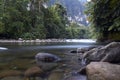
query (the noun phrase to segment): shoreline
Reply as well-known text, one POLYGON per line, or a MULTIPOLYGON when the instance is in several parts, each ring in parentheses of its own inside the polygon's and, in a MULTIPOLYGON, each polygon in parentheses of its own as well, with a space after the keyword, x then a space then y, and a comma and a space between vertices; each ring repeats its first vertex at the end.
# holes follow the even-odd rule
POLYGON ((42 39, 28 40, 24 40, 20 38, 20 39, 17 40, 13 39, 9 40, 5 39, 4 41, 4 39, 0 39, 0 43, 25 43, 23 42, 28 43, 36 43, 49 42, 76 42, 89 43, 96 43, 96 40, 94 39, 42 39))
POLYGON ((5 39, 5 40, 0 39, 0 43, 22 43, 26 42, 30 43, 28 42, 32 43, 31 42, 35 43, 40 42, 38 43, 45 42, 66 42, 66 39, 41 39, 29 40, 18 39, 18 40, 13 39, 9 40, 5 39))

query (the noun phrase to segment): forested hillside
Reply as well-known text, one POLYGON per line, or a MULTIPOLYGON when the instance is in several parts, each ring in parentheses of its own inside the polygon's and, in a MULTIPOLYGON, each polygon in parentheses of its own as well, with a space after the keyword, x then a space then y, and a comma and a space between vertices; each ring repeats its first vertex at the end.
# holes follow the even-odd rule
POLYGON ((67 11, 67 15, 70 21, 73 21, 79 23, 79 24, 88 25, 88 23, 86 19, 86 15, 84 14, 85 6, 86 2, 87 4, 87 0, 49 0, 48 4, 51 5, 53 5, 55 3, 59 3, 63 5, 66 9, 67 11))
POLYGON ((87 4, 87 10, 85 11, 88 16, 89 16, 88 19, 89 20, 91 25, 90 25, 92 32, 93 35, 91 36, 96 38, 100 41, 119 41, 120 39, 120 0, 93 0, 87 4))
POLYGON ((88 31, 87 28, 82 25, 80 26, 75 23, 71 23, 68 19, 66 8, 61 5, 62 4, 56 3, 51 6, 47 6, 46 4, 48 0, 1 0, 0 3, 0 38, 3 39, 16 39, 20 38, 27 39, 38 39, 55 38, 88 38, 88 35, 85 34, 89 32, 88 31))

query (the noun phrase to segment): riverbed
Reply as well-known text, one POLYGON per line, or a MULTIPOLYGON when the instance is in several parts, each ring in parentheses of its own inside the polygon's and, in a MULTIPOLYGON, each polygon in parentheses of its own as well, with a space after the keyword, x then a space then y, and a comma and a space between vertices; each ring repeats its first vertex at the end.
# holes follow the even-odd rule
MULTIPOLYGON (((84 76, 76 74, 76 71, 80 69, 81 67, 81 65, 78 59, 80 57, 76 55, 78 54, 71 54, 70 51, 72 50, 76 50, 78 48, 94 46, 98 46, 100 45, 95 42, 91 41, 77 40, 69 40, 66 42, 44 42, 36 43, 32 42, 18 43, 11 42, 7 43, 0 43, 0 48, 1 46, 0 53, 0 72, 8 70, 15 70, 24 71, 31 67, 32 66, 36 65, 35 60, 35 55, 40 52, 49 53, 56 55, 62 59, 64 61, 56 64, 58 64, 58 66, 53 70, 59 71, 63 71, 62 74, 64 74, 64 79, 67 80, 84 80, 87 78, 84 76), (71 77, 72 76, 74 77, 71 77)), ((49 80, 47 75, 47 77, 45 77, 41 80, 45 80, 47 79, 49 80)), ((56 79, 59 80, 61 79, 56 79)), ((55 78, 54 80, 56 80, 55 78)))

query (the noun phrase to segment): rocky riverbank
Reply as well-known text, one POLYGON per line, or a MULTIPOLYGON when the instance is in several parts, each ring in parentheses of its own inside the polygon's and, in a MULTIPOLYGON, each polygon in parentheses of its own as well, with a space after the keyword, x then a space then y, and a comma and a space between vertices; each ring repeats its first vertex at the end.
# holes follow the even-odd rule
POLYGON ((17 40, 12 39, 8 40, 4 40, 0 39, 0 43, 22 43, 26 42, 31 43, 35 43, 48 42, 76 42, 89 43, 95 43, 97 41, 93 39, 41 39, 29 40, 25 40, 21 38, 20 38, 17 40))
POLYGON ((84 66, 84 67, 80 69, 79 73, 82 74, 84 73, 87 77, 87 80, 120 80, 120 42, 113 42, 105 46, 101 47, 93 47, 78 49, 77 52, 78 52, 77 54, 81 56, 83 56, 78 59, 85 62, 86 66, 84 66))
POLYGON ((93 47, 78 48, 76 51, 68 52, 69 53, 60 54, 59 56, 51 53, 39 53, 37 54, 35 53, 31 55, 30 54, 23 57, 22 56, 22 55, 19 57, 20 59, 13 62, 9 62, 9 65, 2 66, 2 63, 0 66, 0 80, 120 80, 120 58, 120 42, 113 42, 105 46, 93 47))
MULTIPOLYGON (((9 61, 9 62, 7 65, 6 63, 0 64, 0 80, 71 80, 69 79, 74 80, 80 80, 78 79, 86 80, 86 76, 82 75, 79 75, 77 72, 77 70, 81 68, 81 64, 80 66, 78 59, 80 57, 75 54, 70 54, 69 52, 63 53, 60 52, 60 55, 56 55, 51 53, 45 53, 41 52, 39 53, 35 53, 23 55, 18 56, 14 57, 17 58, 13 61, 9 61)), ((3 55, 1 56, 5 58, 6 55, 3 55)))
POLYGON ((35 43, 40 42, 66 42, 66 39, 41 39, 29 40, 25 40, 21 38, 17 39, 19 40, 0 40, 0 43, 19 43, 23 42, 21 43, 26 42, 37 42, 35 43))

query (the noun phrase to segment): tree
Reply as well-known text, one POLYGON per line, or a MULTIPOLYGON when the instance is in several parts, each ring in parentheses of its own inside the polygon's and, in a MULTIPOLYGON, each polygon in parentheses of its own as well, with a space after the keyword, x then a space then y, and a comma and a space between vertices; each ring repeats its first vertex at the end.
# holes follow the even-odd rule
POLYGON ((41 39, 42 38, 46 38, 46 33, 47 35, 46 28, 44 26, 44 11, 45 9, 43 5, 44 2, 48 0, 31 0, 29 4, 30 4, 30 12, 29 10, 30 18, 30 22, 29 23, 31 27, 29 28, 31 28, 29 32, 31 34, 31 38, 33 39, 40 38, 41 39))
POLYGON ((69 26, 66 28, 67 32, 67 36, 68 34, 67 38, 71 38, 71 39, 75 38, 80 39, 85 39, 89 38, 89 34, 88 27, 87 27, 83 25, 79 25, 76 23, 71 23, 70 26, 69 26))
POLYGON ((23 20, 24 16, 24 12, 27 11, 26 6, 27 6, 27 2, 25 0, 24 2, 20 0, 15 1, 17 0, 1 0, 3 1, 2 4, 3 5, 2 8, 3 6, 2 15, 1 23, 5 25, 3 25, 1 26, 5 29, 4 30, 1 35, 3 35, 7 38, 16 38, 21 35, 24 29, 24 20, 23 22, 24 18, 23 20))
POLYGON ((119 37, 120 31, 120 15, 119 17, 120 13, 120 1, 116 0, 96 0, 92 1, 87 4, 87 8, 86 13, 89 17, 88 19, 90 20, 92 28, 93 28, 94 34, 94 35, 97 34, 96 36, 98 40, 120 40, 120 35, 119 37))
POLYGON ((44 13, 44 18, 45 16, 44 21, 44 23, 47 30, 47 38, 63 38, 67 35, 65 35, 66 33, 65 26, 66 28, 67 18, 66 14, 67 16, 65 8, 61 5, 60 4, 57 4, 53 5, 54 6, 48 8, 44 13))
POLYGON ((80 28, 75 26, 79 26, 76 24, 71 24, 69 27, 69 22, 67 16, 66 8, 64 8, 61 4, 57 3, 51 6, 47 7, 45 7, 45 2, 48 0, 1 0, 0 3, 1 4, 0 7, 1 10, 0 15, 0 38, 4 38, 17 39, 21 37, 21 38, 26 39, 35 39, 40 38, 38 39, 49 38, 86 38, 85 35, 82 34, 86 34, 86 29, 82 27, 80 28))
POLYGON ((4 0, 1 0, 0 3, 0 33, 1 35, 4 31, 4 26, 3 19, 4 7, 4 0))
POLYGON ((43 5, 42 5, 45 0, 4 0, 0 1, 1 4, 0 9, 2 9, 4 10, 1 10, 0 17, 1 15, 0 24, 0 35, 7 38, 11 38, 16 39, 20 37, 25 37, 26 35, 30 37, 31 38, 44 38, 46 37, 46 33, 44 29, 45 29, 43 24, 44 23, 43 20, 43 13, 42 11, 43 5), (43 35, 44 33, 44 37, 43 35), (36 34, 37 33, 39 34, 36 34))

